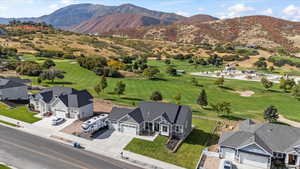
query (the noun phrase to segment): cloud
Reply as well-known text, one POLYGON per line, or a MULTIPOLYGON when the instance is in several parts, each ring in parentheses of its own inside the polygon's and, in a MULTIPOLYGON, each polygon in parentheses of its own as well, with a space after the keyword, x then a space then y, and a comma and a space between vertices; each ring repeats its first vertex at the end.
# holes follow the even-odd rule
POLYGON ((227 8, 227 11, 222 13, 219 13, 221 19, 227 18, 240 17, 240 16, 248 13, 252 11, 256 11, 255 10, 253 7, 247 6, 244 4, 238 3, 240 4, 236 4, 227 8))
POLYGON ((198 8, 198 12, 202 13, 203 12, 206 10, 203 8, 198 8))
POLYGON ((262 14, 267 15, 272 15, 273 14, 273 10, 270 8, 267 9, 263 11, 262 10, 262 14))
POLYGON ((75 1, 73 0, 60 0, 60 3, 64 5, 69 5, 75 3, 75 1))
POLYGON ((289 19, 295 21, 299 21, 300 19, 300 7, 294 5, 290 5, 288 6, 282 10, 282 13, 285 15, 284 18, 289 19))

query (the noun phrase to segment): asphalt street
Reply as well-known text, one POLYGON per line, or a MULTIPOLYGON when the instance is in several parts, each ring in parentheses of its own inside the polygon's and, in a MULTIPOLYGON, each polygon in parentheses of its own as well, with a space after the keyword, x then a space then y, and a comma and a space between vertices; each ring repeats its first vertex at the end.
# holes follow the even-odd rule
POLYGON ((62 144, 36 136, 17 130, 6 127, 0 125, 0 162, 4 162, 8 164, 16 167, 19 169, 140 169, 140 168, 117 160, 82 150, 75 149, 70 146, 62 144))

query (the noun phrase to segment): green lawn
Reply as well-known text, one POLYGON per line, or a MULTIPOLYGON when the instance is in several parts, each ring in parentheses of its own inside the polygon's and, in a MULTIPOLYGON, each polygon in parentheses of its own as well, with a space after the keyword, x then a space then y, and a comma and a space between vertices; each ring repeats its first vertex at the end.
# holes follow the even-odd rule
POLYGON ((0 169, 12 169, 8 167, 0 164, 0 169))
POLYGON ((0 115, 1 115, 12 118, 18 120, 23 121, 28 123, 32 123, 36 122, 40 120, 39 118, 34 117, 35 113, 28 110, 29 109, 25 106, 12 109, 10 109, 5 105, 1 103, 0 104, 0 115))
MULTIPOLYGON (((168 138, 167 137, 159 136, 152 142, 139 139, 134 139, 126 146, 125 150, 151 157, 163 161, 184 167, 190 169, 194 169, 199 159, 201 153, 206 146, 207 139, 210 137, 210 134, 216 125, 215 121, 211 121, 198 119, 193 119, 193 124, 195 125, 195 129, 193 131, 184 142, 180 147, 176 153, 170 153, 165 146, 168 138)), ((213 142, 209 144, 214 144, 217 142, 213 142)), ((213 140, 216 141, 217 139, 213 140)))
POLYGON ((16 125, 11 123, 1 120, 0 119, 0 123, 14 127, 18 126, 16 125))
MULTIPOLYGON (((208 95, 209 103, 213 103, 225 101, 232 103, 232 107, 233 111, 232 116, 239 118, 252 118, 260 120, 263 120, 263 112, 268 106, 273 105, 279 109, 279 112, 287 118, 293 120, 300 121, 300 102, 289 94, 282 92, 276 84, 273 88, 273 91, 266 91, 259 82, 251 82, 235 80, 226 80, 225 85, 227 89, 215 87, 214 83, 215 79, 211 78, 192 76, 188 74, 189 72, 206 71, 221 69, 209 66, 201 66, 195 67, 184 61, 172 61, 176 66, 176 68, 185 70, 187 74, 182 76, 172 77, 164 73, 167 66, 163 61, 150 61, 149 64, 153 66, 158 66, 162 72, 161 76, 163 80, 155 80, 151 81, 143 78, 125 78, 121 79, 113 78, 108 79, 109 86, 104 93, 98 96, 93 89, 100 79, 94 72, 82 68, 72 60, 55 60, 57 69, 65 71, 65 79, 61 80, 56 80, 56 84, 50 84, 44 81, 42 85, 49 86, 58 85, 72 87, 79 89, 88 89, 95 97, 99 97, 113 101, 117 103, 128 105, 136 105, 143 100, 148 100, 152 92, 157 90, 163 93, 164 101, 173 102, 173 97, 180 93, 181 93, 182 97, 181 103, 192 107, 195 114, 213 117, 217 117, 216 113, 208 110, 202 110, 196 103, 197 98, 202 88, 193 86, 190 81, 194 77, 198 79, 200 84, 202 84, 208 95), (115 86, 120 79, 126 83, 126 94, 120 97, 112 93, 115 86), (256 93, 250 97, 243 97, 233 91, 239 91, 250 90, 256 93)), ((33 78, 33 83, 37 84, 36 78, 33 78)))

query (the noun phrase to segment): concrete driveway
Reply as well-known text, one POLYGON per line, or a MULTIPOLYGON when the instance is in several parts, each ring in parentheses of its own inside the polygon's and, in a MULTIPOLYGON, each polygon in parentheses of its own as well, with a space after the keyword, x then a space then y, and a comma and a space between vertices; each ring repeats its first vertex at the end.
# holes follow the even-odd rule
MULTIPOLYGON (((253 166, 246 165, 244 164, 240 164, 234 161, 232 161, 233 165, 233 169, 264 169, 266 168, 261 168, 253 166)), ((222 159, 219 166, 219 169, 224 169, 224 163, 225 159, 222 159)))
POLYGON ((66 127, 71 124, 76 120, 72 119, 66 119, 66 121, 65 122, 61 124, 56 126, 52 126, 52 119, 56 118, 54 117, 56 116, 52 116, 50 117, 46 117, 39 121, 35 123, 33 123, 33 126, 49 129, 51 129, 51 130, 56 132, 60 131, 66 127))
POLYGON ((113 130, 107 130, 104 132, 95 139, 94 139, 90 145, 87 145, 92 148, 99 149, 99 151, 102 151, 120 154, 126 146, 134 137, 135 136, 126 135, 117 132, 113 130))

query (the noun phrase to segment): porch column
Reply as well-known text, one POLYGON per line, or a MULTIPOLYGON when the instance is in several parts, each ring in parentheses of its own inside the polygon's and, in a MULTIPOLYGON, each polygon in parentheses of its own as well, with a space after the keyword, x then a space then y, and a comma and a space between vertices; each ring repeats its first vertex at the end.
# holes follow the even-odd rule
POLYGON ((288 164, 289 158, 289 154, 286 154, 285 160, 285 164, 288 164))

